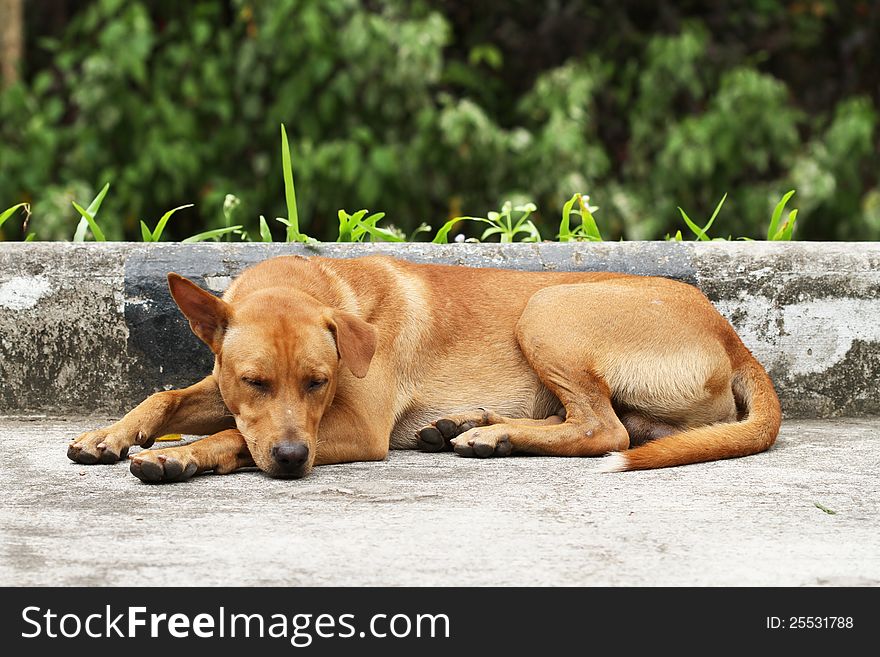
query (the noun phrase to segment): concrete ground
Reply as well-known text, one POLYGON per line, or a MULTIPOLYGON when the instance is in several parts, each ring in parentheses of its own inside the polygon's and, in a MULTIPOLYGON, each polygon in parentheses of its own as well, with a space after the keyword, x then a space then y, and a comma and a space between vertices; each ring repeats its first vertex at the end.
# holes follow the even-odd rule
POLYGON ((104 424, 101 420, 38 420, 0 420, 0 440, 8 463, 0 472, 0 585, 754 585, 880 585, 880 420, 787 421, 775 449, 755 457, 651 472, 597 475, 592 460, 536 458, 469 460, 449 454, 394 452, 386 462, 321 467, 301 481, 272 480, 255 470, 226 476, 205 475, 181 484, 145 485, 128 473, 128 465, 84 466, 67 461, 67 440, 83 430, 104 424))

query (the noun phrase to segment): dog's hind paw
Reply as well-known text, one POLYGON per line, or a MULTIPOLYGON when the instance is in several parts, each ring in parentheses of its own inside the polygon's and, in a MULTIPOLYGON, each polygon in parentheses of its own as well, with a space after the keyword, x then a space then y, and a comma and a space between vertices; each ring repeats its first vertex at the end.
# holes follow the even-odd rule
MULTIPOLYGON (((146 483, 179 482, 190 478, 198 471, 198 464, 190 455, 185 452, 177 454, 165 453, 161 451, 152 451, 150 452, 141 452, 131 458, 130 467, 131 473, 146 483)), ((168 448, 168 452, 178 448, 168 448)))
POLYGON ((509 436, 502 424, 488 427, 475 428, 461 434, 450 441, 455 452, 461 456, 483 458, 509 456, 513 451, 509 436))

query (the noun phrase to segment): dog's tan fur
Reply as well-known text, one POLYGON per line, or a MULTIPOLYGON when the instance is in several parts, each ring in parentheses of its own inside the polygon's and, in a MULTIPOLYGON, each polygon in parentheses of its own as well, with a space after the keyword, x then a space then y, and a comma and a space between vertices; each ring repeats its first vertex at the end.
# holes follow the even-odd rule
POLYGON ((196 333, 215 353, 214 373, 188 389, 156 393, 111 427, 83 434, 70 445, 69 456, 80 463, 109 463, 124 457, 131 445, 149 446, 156 437, 167 433, 214 434, 191 445, 139 452, 132 458, 131 471, 146 481, 182 480, 204 470, 224 473, 254 465, 275 476, 305 476, 314 465, 385 458, 389 448, 453 449, 463 456, 505 456, 511 453, 594 457, 613 452, 608 469, 649 469, 747 455, 766 450, 774 441, 780 425, 780 407, 770 379, 730 326, 696 288, 672 280, 607 273, 539 273, 415 264, 386 257, 350 259, 278 257, 252 267, 233 282, 221 301, 176 274, 169 274, 170 291, 196 333))

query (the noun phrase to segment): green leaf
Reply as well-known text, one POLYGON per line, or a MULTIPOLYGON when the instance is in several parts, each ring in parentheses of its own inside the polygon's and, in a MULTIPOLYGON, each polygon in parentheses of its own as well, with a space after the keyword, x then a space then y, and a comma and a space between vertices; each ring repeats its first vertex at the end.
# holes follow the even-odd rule
POLYGON ((392 242, 402 242, 406 241, 404 237, 398 235, 387 229, 379 227, 370 226, 366 228, 366 230, 372 238, 379 240, 377 241, 392 242))
POLYGON ((173 214, 182 209, 193 207, 193 204, 188 204, 179 206, 168 211, 161 217, 152 234, 152 241, 156 242, 160 241, 163 232, 167 223, 173 214))
POLYGON ((26 203, 20 203, 3 211, 0 215, 0 228, 19 208, 25 208, 25 213, 29 212, 29 205, 26 203))
POLYGON ((271 231, 266 221, 265 217, 261 215, 260 218, 259 229, 261 240, 265 243, 270 243, 273 241, 271 231))
POLYGON ((702 229, 703 234, 708 237, 708 232, 719 213, 727 197, 727 193, 725 193, 719 202, 714 211, 710 219, 707 223, 702 229))
POLYGON ((352 237, 353 241, 362 241, 364 236, 368 234, 372 236, 371 229, 375 228, 377 222, 385 216, 385 212, 375 213, 370 215, 365 218, 366 210, 361 210, 353 216, 353 220, 354 226, 352 230, 352 237))
POLYGON ((73 207, 80 213, 83 218, 87 221, 88 225, 92 232, 95 241, 102 242, 106 241, 106 238, 103 232, 95 221, 91 213, 90 213, 75 202, 72 202, 73 207))
POLYGON ((348 214, 345 210, 341 209, 337 212, 339 227, 337 242, 351 242, 352 240, 351 232, 352 216, 348 214))
POLYGON ((498 226, 491 226, 484 231, 480 239, 484 240, 488 237, 497 234, 501 234, 501 241, 504 242, 507 236, 509 242, 509 236, 505 232, 503 228, 498 226))
POLYGON ((776 205, 772 214, 770 225, 768 229, 767 238, 769 240, 774 240, 777 233, 778 224, 786 204, 795 193, 795 190, 791 190, 785 194, 777 205, 776 205))
POLYGON ((452 228, 460 222, 468 220, 468 218, 462 217, 455 217, 444 223, 438 230, 433 238, 432 243, 439 244, 446 244, 449 242, 448 235, 452 228))
POLYGON ((522 226, 518 225, 517 229, 513 233, 511 237, 515 237, 515 235, 521 232, 526 233, 528 237, 521 241, 539 242, 541 238, 539 230, 531 220, 527 220, 522 226))
POLYGON ((142 219, 140 222, 141 234, 143 242, 153 242, 152 234, 145 222, 142 219))
POLYGON ((363 224, 363 218, 368 212, 365 208, 350 215, 345 210, 340 210, 338 213, 340 224, 339 236, 337 242, 354 242, 362 240, 363 235, 367 233, 366 227, 363 224))
POLYGON ((575 193, 563 206, 558 237, 559 242, 567 242, 572 240, 572 234, 570 228, 570 216, 574 205, 577 201, 580 195, 575 193))
POLYGON ((586 204, 582 196, 578 194, 578 202, 580 206, 580 212, 582 219, 582 229, 585 235, 590 239, 594 241, 602 241, 603 239, 593 216, 586 204))
POLYGON ((370 215, 364 219, 364 223, 374 227, 381 219, 385 217, 386 213, 384 212, 377 212, 379 213, 374 213, 370 215))
POLYGON ((212 239, 240 230, 243 227, 240 225, 236 225, 234 226, 224 227, 207 231, 188 237, 181 242, 185 243, 192 243, 204 241, 212 239))
MULTIPOLYGON (((691 230, 695 234, 699 240, 706 241, 709 239, 702 230, 699 226, 698 226, 692 221, 681 207, 678 207, 679 212, 687 225, 691 230)), ((680 231, 676 234, 680 236, 680 231)), ((681 240, 677 237, 677 241, 681 240)))
POLYGON ((26 242, 30 242, 34 241, 36 237, 36 233, 32 232, 27 235, 27 236, 24 241, 26 242))
POLYGON ((825 513, 829 515, 835 515, 838 513, 837 512, 817 502, 814 502, 814 506, 825 513))
POLYGON ((790 241, 792 238, 793 231, 798 211, 799 210, 795 209, 789 213, 789 217, 783 224, 783 225, 771 239, 774 241, 790 241))
MULTIPOLYGON (((93 218, 96 217, 98 211, 110 187, 110 183, 108 181, 88 206, 87 211, 93 218)), ((81 218, 74 233, 73 242, 84 242, 86 231, 88 228, 88 223, 85 218, 81 218)))
POLYGON ((282 162, 286 204, 288 213, 287 238, 287 242, 298 241, 304 241, 303 236, 299 230, 299 222, 294 183, 292 168, 291 157, 287 135, 283 122, 281 125, 282 149, 282 162))

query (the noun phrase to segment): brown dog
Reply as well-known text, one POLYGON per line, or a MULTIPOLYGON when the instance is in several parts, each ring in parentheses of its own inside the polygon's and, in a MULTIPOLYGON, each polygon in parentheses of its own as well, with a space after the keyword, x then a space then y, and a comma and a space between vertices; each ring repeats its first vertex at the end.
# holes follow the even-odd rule
POLYGON ((145 481, 181 481, 201 472, 228 473, 254 464, 272 476, 303 477, 314 465, 384 459, 390 448, 451 449, 466 457, 506 456, 512 453, 569 456, 606 456, 606 471, 655 468, 755 454, 772 446, 780 426, 781 410, 770 379, 727 322, 695 287, 666 279, 606 273, 537 273, 417 264, 385 257, 350 259, 278 257, 252 267, 235 280, 221 300, 176 274, 168 274, 170 292, 196 334, 216 354, 213 374, 187 389, 155 393, 114 425, 78 436, 67 455, 78 463, 111 463, 125 457, 131 445, 150 446, 156 437, 170 433, 213 434, 188 445, 140 452, 131 458, 131 472, 145 481))

